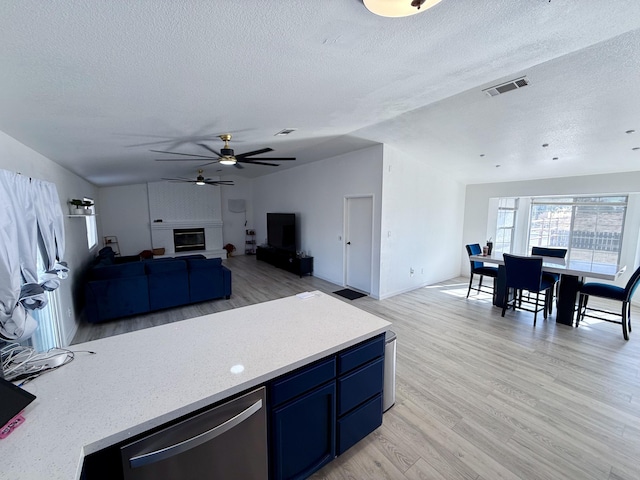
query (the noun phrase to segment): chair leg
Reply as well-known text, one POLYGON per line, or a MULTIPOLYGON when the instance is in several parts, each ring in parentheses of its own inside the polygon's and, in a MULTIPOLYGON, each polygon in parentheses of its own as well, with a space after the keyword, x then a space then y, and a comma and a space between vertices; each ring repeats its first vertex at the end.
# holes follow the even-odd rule
POLYGON ((468 298, 470 293, 471 288, 473 280, 473 274, 471 271, 470 278, 468 292, 466 297, 468 298))
POLYGON ((627 317, 628 309, 627 302, 623 302, 622 307, 622 324, 623 336, 625 340, 629 340, 628 329, 628 321, 627 317))
POLYGON ((584 295, 583 294, 584 298, 582 305, 582 309, 581 316, 579 313, 579 321, 584 321, 586 314, 588 303, 589 297, 588 295, 584 295))
MULTIPOLYGON (((534 310, 534 320, 533 325, 536 326, 537 317, 539 298, 539 292, 536 292, 536 300, 534 310)), ((544 310, 545 312, 545 317, 546 315, 546 305, 544 310)))
POLYGON ((509 292, 509 288, 505 288, 504 294, 504 298, 502 310, 501 315, 503 318, 505 315, 506 309, 508 308, 509 304, 509 296, 508 298, 509 292))
POLYGON ((583 304, 583 300, 584 294, 580 293, 579 292, 579 296, 578 305, 575 323, 575 327, 577 328, 579 326, 581 313, 583 304))
POLYGON ((627 304, 627 328, 629 331, 630 334, 631 332, 631 302, 630 302, 628 303, 627 304))

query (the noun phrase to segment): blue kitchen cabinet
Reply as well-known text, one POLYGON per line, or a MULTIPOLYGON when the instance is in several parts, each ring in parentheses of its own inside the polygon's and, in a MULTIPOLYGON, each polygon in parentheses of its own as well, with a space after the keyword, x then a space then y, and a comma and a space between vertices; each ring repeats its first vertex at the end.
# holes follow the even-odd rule
POLYGON ((384 338, 383 334, 281 377, 271 382, 269 390, 271 411, 270 422, 270 448, 271 476, 272 480, 305 479, 376 429, 382 424, 382 397, 384 373, 384 338))
POLYGON ((337 443, 336 452, 339 456, 382 424, 382 395, 384 380, 384 335, 382 335, 342 352, 337 355, 337 365, 338 369, 337 382, 337 443))
POLYGON ((271 464, 272 478, 277 480, 306 478, 335 458, 336 404, 335 357, 331 358, 288 375, 272 384, 271 391, 272 412, 271 417, 271 464))

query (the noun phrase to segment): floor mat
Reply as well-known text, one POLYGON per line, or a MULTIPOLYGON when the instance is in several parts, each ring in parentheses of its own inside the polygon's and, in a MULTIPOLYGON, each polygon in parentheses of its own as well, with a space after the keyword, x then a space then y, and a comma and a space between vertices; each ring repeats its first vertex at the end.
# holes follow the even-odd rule
POLYGON ((362 293, 349 289, 344 289, 337 291, 333 292, 333 293, 341 296, 350 300, 352 300, 367 296, 366 294, 362 293))

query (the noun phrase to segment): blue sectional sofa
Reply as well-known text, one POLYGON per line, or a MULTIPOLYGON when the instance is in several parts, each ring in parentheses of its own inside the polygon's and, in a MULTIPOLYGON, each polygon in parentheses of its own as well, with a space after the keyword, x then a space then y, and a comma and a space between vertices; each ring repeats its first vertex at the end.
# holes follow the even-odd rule
POLYGON ((140 260, 136 257, 119 258, 102 251, 96 262, 90 270, 85 288, 86 318, 88 322, 95 323, 187 304, 222 298, 231 298, 231 272, 223 266, 220 258, 208 259, 201 255, 192 255, 183 257, 140 260))

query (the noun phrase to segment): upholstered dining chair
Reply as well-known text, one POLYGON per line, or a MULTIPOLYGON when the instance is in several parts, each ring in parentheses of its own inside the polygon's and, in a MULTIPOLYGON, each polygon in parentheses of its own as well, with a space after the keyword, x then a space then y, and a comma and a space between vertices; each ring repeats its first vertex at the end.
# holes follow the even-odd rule
MULTIPOLYGON (((479 292, 489 293, 495 296, 495 291, 494 282, 492 282, 491 291, 483 289, 482 283, 484 275, 495 280, 498 275, 498 268, 485 266, 483 262, 475 261, 470 261, 470 278, 467 296, 468 299, 471 289, 475 290, 479 292), (479 282, 477 287, 472 287, 474 274, 479 275, 479 282)), ((469 244, 465 246, 469 256, 474 255, 478 255, 482 253, 482 250, 479 244, 469 244)))
MULTIPOLYGON (((532 249, 531 254, 534 255, 558 258, 565 258, 567 253, 567 248, 559 248, 543 247, 533 246, 532 249)), ((555 296, 557 299, 557 293, 558 283, 560 279, 560 275, 556 273, 543 272, 543 279, 550 281, 554 286, 555 296)), ((548 301, 548 313, 551 314, 552 312, 553 301, 548 301)))
POLYGON ((503 318, 508 307, 513 306, 514 311, 517 308, 535 313, 534 314, 534 326, 536 325, 537 313, 542 310, 545 318, 547 318, 548 304, 551 300, 550 294, 553 284, 547 279, 543 279, 542 264, 543 259, 539 257, 518 256, 503 253, 505 272, 506 276, 504 296, 505 300, 502 311, 503 318), (531 295, 525 300, 522 294, 523 289, 536 296, 531 295), (509 289, 515 290, 512 299, 509 299, 509 289), (540 300, 540 293, 546 293, 541 304, 540 300), (522 306, 523 304, 531 306, 531 308, 526 308, 522 306))
POLYGON ((621 324, 624 339, 628 341, 631 330, 631 299, 640 282, 640 265, 632 275, 624 288, 607 284, 592 282, 583 284, 580 288, 580 294, 576 326, 587 317, 594 318, 613 323, 621 324), (588 307, 589 298, 592 296, 621 302, 621 310, 618 312, 598 308, 588 307), (593 312, 599 313, 600 315, 593 314, 593 312), (615 319, 620 316, 620 320, 615 319))

